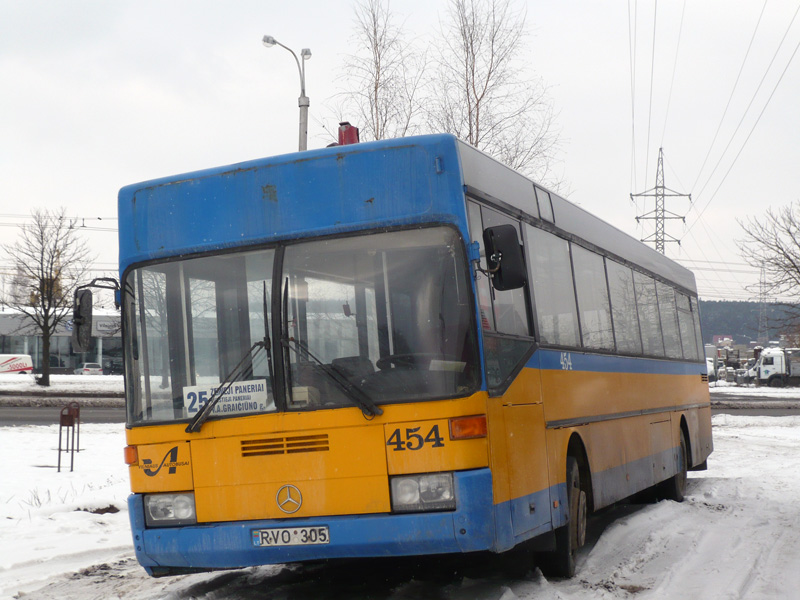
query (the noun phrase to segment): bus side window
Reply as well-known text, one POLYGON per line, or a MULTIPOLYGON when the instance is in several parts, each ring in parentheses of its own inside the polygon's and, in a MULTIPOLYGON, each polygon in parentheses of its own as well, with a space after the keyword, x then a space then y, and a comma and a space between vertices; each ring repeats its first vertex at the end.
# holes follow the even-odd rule
MULTIPOLYGON (((490 289, 490 283, 486 277, 480 276, 478 286, 478 292, 481 311, 481 322, 484 329, 514 335, 531 336, 528 320, 526 304, 526 287, 510 290, 502 291, 490 289), (491 320, 485 313, 490 306, 492 315, 491 320)), ((481 244, 481 266, 486 269, 485 251, 483 240, 483 230, 489 227, 507 224, 513 225, 519 233, 519 222, 498 212, 469 202, 470 237, 481 244)))
MULTIPOLYGON (((488 388, 494 393, 501 393, 510 382, 513 375, 531 350, 533 342, 531 336, 526 303, 527 286, 518 289, 501 291, 492 288, 491 283, 485 275, 477 273, 476 285, 480 312, 479 316, 484 335, 484 347, 486 379, 488 388), (523 337, 512 337, 499 334, 510 334, 523 337)), ((468 201, 468 209, 471 240, 479 242, 481 249, 481 267, 486 268, 485 251, 483 240, 483 232, 485 228, 504 224, 512 224, 519 230, 519 223, 497 212, 468 201)))
POLYGON ((572 251, 573 263, 583 345, 588 348, 605 349, 614 350, 614 340, 612 328, 611 315, 603 258, 599 255, 572 243, 572 251))
POLYGON ((639 327, 639 322, 636 305, 632 270, 612 260, 606 259, 606 265, 617 351, 622 353, 637 354, 642 354, 642 344, 639 327))
POLYGON ((555 222, 550 193, 536 186, 534 186, 541 218, 552 223, 555 222))
MULTIPOLYGON (((480 315, 481 328, 490 331, 496 331, 494 317, 491 300, 491 285, 488 277, 481 273, 476 273, 476 286, 480 315)), ((482 267, 486 266, 485 251, 482 241, 482 234, 483 230, 480 205, 467 201, 470 236, 471 242, 477 242, 480 244, 481 262, 482 267)))
POLYGON ((658 299, 658 304, 664 342, 666 356, 672 358, 683 358, 681 343, 678 328, 675 298, 675 293, 672 287, 659 281, 656 284, 658 299))
POLYGON ((704 357, 705 353, 700 323, 699 308, 698 303, 696 298, 692 297, 690 299, 690 303, 696 338, 696 342, 698 351, 698 357, 704 357))
POLYGON ((526 251, 533 277, 532 286, 541 343, 576 347, 580 347, 580 336, 569 249, 569 242, 542 230, 526 224, 528 244, 526 251))
POLYGON ((692 319, 689 297, 676 291, 676 303, 678 311, 678 320, 681 339, 681 344, 684 358, 697 361, 700 357, 696 343, 696 336, 692 319))
POLYGON ((664 356, 664 344, 662 334, 654 279, 635 270, 634 275, 635 292, 643 345, 643 351, 644 355, 664 356))

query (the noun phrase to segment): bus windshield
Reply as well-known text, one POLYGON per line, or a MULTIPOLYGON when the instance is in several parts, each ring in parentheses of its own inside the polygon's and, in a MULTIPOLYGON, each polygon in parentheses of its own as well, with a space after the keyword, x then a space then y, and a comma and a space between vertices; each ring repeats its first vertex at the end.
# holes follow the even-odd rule
POLYGON ((374 404, 464 396, 478 389, 480 383, 473 304, 462 240, 451 228, 434 227, 295 243, 283 247, 199 257, 142 267, 129 272, 125 281, 125 321, 127 329, 128 421, 130 425, 189 420, 234 371, 234 382, 215 404, 211 417, 354 406, 353 389, 374 404), (273 283, 276 266, 281 270, 273 283))

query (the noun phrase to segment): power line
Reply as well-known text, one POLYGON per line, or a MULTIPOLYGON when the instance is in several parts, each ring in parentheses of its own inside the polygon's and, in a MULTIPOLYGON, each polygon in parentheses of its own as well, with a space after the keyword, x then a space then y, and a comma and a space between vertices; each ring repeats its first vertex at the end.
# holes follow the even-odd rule
POLYGON ((769 0, 765 0, 764 4, 756 24, 744 57, 726 105, 710 146, 692 187, 693 190, 698 182, 716 141, 729 108, 734 94, 740 80, 745 65, 754 41, 768 1, 769 0))
MULTIPOLYGON (((706 236, 705 239, 711 243, 711 246, 718 257, 722 260, 724 260, 723 253, 715 241, 716 233, 713 228, 709 228, 705 222, 700 222, 706 236)), ((741 289, 743 284, 737 276, 734 280, 733 284, 741 289)), ((722 273, 719 273, 717 277, 719 281, 723 283, 728 289, 731 289, 722 277, 722 273)), ((686 233, 691 236, 696 240, 691 232, 686 233)))
POLYGON ((680 263, 685 262, 707 264, 732 265, 730 266, 749 266, 748 263, 742 262, 716 261, 695 259, 687 258, 682 259, 672 259, 680 263))
MULTIPOLYGON (((689 228, 690 230, 700 218, 713 200, 730 173, 744 149, 770 103, 781 82, 798 51, 800 48, 800 42, 798 42, 791 56, 773 89, 741 147, 735 157, 719 184, 708 201, 698 215, 696 219, 689 228)), ((798 11, 795 12, 795 18, 800 10, 800 6, 798 6, 798 11)))
POLYGON ((686 0, 684 0, 681 14, 681 18, 679 27, 678 40, 676 45, 675 56, 673 67, 667 104, 664 120, 664 127, 662 131, 661 144, 663 146, 664 139, 667 125, 672 94, 677 66, 680 45, 682 34, 686 4, 686 0))
MULTIPOLYGON (((107 263, 92 263, 87 266, 91 269, 95 271, 108 270, 117 270, 119 267, 119 263, 114 263, 111 262, 107 263)), ((0 272, 8 271, 12 271, 16 269, 18 265, 11 263, 0 263, 0 272)))
MULTIPOLYGON (((118 228, 108 228, 76 225, 71 228, 89 231, 117 232, 118 232, 118 228)), ((0 222, 0 226, 4 227, 8 227, 21 228, 26 226, 26 224, 14 223, 6 223, 0 222)), ((51 225, 50 227, 58 227, 58 225, 51 225)))
MULTIPOLYGON (((32 219, 33 215, 29 214, 20 214, 4 213, 0 213, 0 218, 17 218, 32 219)), ((72 219, 107 220, 118 220, 118 217, 98 217, 78 216, 76 217, 71 217, 72 219)))
MULTIPOLYGON (((733 295, 737 293, 729 286, 727 281, 722 279, 723 270, 718 271, 720 272, 714 271, 714 277, 719 284, 725 287, 725 288, 729 294, 733 295)), ((707 232, 707 240, 718 256, 722 259, 722 254, 714 241, 713 232, 709 232, 706 227, 707 232)), ((709 263, 708 258, 704 250, 704 245, 699 242, 694 236, 693 233, 687 231, 686 234, 696 242, 697 248, 702 256, 709 263)), ((741 285, 740 278, 736 277, 732 283, 737 287, 741 285)), ((703 222, 703 227, 706 226, 703 222)))
MULTIPOLYGON (((753 274, 752 270, 725 269, 725 273, 753 274)), ((705 271, 716 272, 719 270, 712 267, 692 267, 691 270, 694 271, 705 271)))
POLYGON ((629 49, 629 55, 631 86, 631 182, 631 189, 638 188, 636 161, 635 126, 635 96, 636 62, 636 20, 637 6, 635 2, 634 7, 634 12, 633 31, 631 25, 631 19, 630 0, 628 0, 629 49))
MULTIPOLYGON (((800 9, 799 5, 795 12, 763 75, 758 85, 742 115, 739 122, 715 166, 703 187, 698 194, 698 198, 703 192, 721 163, 725 155, 729 149, 745 118, 749 112, 784 42, 800 9)), ((756 125, 772 97, 786 70, 785 68, 774 89, 757 120, 756 125)), ((794 53, 788 62, 786 69, 791 64, 794 53)), ((745 145, 750 136, 748 135, 745 145)))
POLYGON ((678 182, 680 187, 684 189, 688 188, 682 182, 678 174, 676 169, 672 166, 667 156, 664 156, 665 165, 669 166, 671 170, 671 175, 675 177, 678 182))
POLYGON ((648 115, 648 127, 646 151, 646 163, 645 174, 649 169, 649 158, 650 138, 650 134, 652 115, 652 102, 654 78, 654 66, 655 58, 657 14, 657 2, 654 2, 654 14, 653 35, 653 39, 651 56, 650 91, 648 115))

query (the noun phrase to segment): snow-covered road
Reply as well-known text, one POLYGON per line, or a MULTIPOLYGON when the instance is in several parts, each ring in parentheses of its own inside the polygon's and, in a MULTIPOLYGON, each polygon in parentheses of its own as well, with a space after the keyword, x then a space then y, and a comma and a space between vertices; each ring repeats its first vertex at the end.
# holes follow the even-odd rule
POLYGON ((57 426, 0 427, 0 598, 73 599, 232 598, 330 599, 361 598, 404 600, 413 598, 510 600, 514 599, 731 598, 796 598, 800 592, 800 529, 798 523, 800 488, 800 417, 739 417, 719 415, 713 419, 715 451, 709 459, 709 471, 690 474, 688 498, 682 505, 670 502, 617 507, 594 518, 592 526, 595 538, 580 558, 578 576, 570 581, 548 581, 534 568, 523 575, 507 573, 508 562, 480 560, 461 563, 427 558, 422 569, 406 561, 364 561, 306 566, 278 566, 150 580, 132 556, 125 500, 128 493, 127 473, 120 457, 125 435, 119 425, 83 425, 75 472, 55 473, 57 426), (438 570, 459 573, 454 577, 433 577, 438 570))

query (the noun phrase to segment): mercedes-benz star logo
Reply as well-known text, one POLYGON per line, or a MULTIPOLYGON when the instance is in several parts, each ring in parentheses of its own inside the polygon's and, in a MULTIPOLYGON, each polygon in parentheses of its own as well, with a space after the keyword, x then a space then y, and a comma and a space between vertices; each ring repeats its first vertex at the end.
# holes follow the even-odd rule
POLYGON ((279 509, 285 513, 290 514, 297 512, 300 508, 302 504, 302 495, 299 489, 293 485, 283 485, 278 491, 276 495, 276 502, 279 509))

